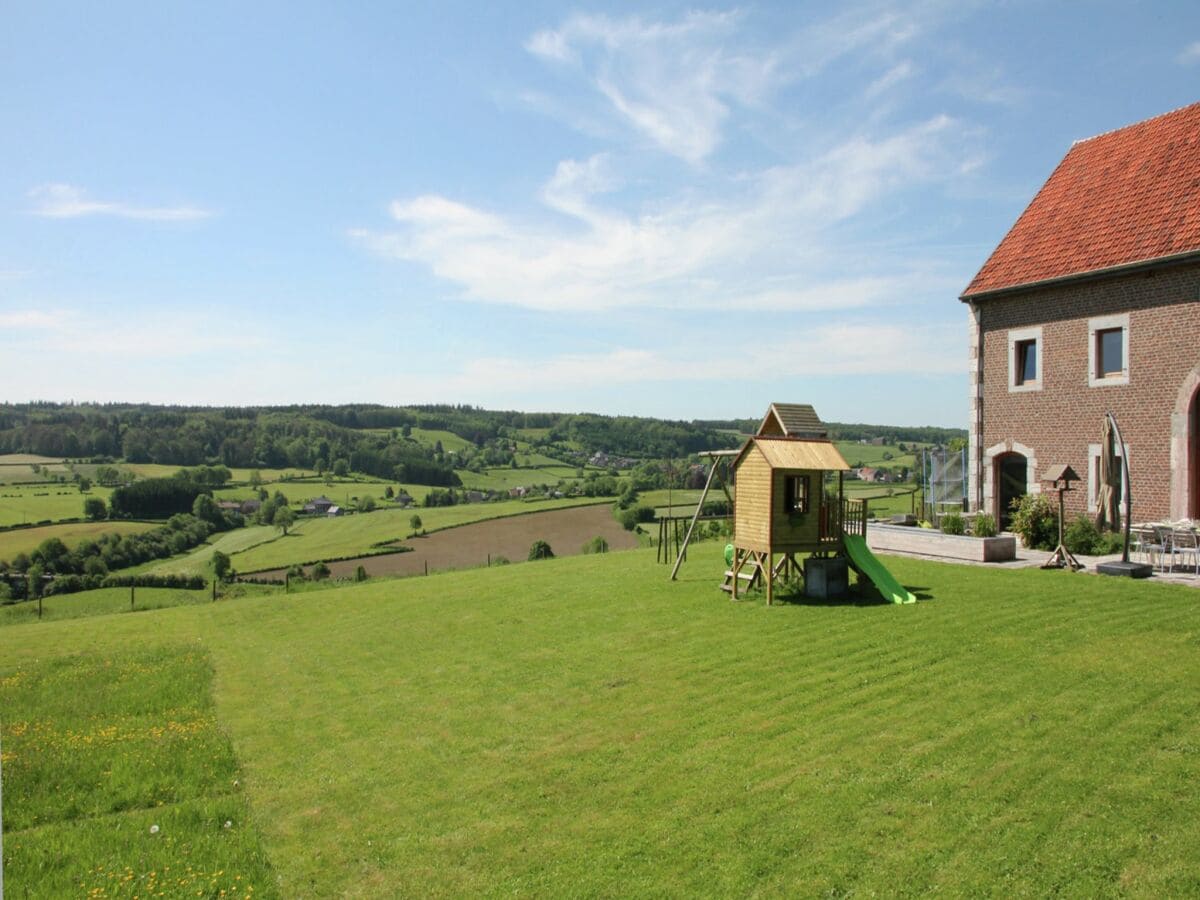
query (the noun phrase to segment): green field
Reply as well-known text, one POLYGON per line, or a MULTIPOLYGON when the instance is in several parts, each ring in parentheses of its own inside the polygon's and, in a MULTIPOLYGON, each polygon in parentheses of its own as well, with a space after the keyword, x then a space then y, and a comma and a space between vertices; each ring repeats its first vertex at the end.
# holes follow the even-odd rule
POLYGON ((211 565, 214 552, 221 551, 232 557, 236 554, 265 543, 282 539, 282 532, 271 525, 251 525, 209 537, 209 541, 183 555, 164 560, 151 561, 124 571, 130 573, 144 573, 158 575, 179 574, 204 576, 209 578, 213 576, 211 565))
MULTIPOLYGON (((211 602, 211 593, 205 590, 198 591, 162 588, 134 588, 132 605, 130 587, 106 588, 72 594, 56 595, 43 598, 41 606, 41 621, 45 622, 131 612, 141 612, 177 606, 211 602)), ((29 601, 0 606, 0 626, 35 623, 39 621, 37 601, 29 601)))
POLYGON ((1189 588, 1040 570, 1000 571, 891 558, 886 564, 923 599, 916 606, 730 603, 716 588, 722 566, 717 545, 701 545, 672 584, 650 550, 557 560, 280 596, 0 629, 0 708, 4 709, 6 888, 16 896, 84 893, 109 871, 236 871, 280 895, 803 895, 1191 896, 1200 892, 1200 695, 1190 687, 1200 678, 1200 594, 1189 588), (197 723, 198 740, 168 769, 145 740, 69 745, 66 735, 153 734, 171 723, 197 723), (178 844, 147 849, 151 821, 186 829, 178 844), (249 834, 242 849, 220 844, 225 816, 249 834), (196 697, 209 692, 204 666, 212 665, 211 712, 196 697), (95 677, 105 660, 125 678, 95 677), (279 881, 262 884, 268 861, 279 881))
POLYGON ((471 442, 449 431, 418 428, 412 428, 411 437, 420 443, 431 448, 440 441, 444 451, 460 451, 468 447, 473 446, 471 442))
POLYGON ((553 486, 563 479, 575 479, 579 468, 566 466, 559 463, 554 463, 543 467, 533 468, 522 468, 500 467, 487 469, 482 473, 477 473, 467 470, 456 470, 466 489, 485 490, 507 490, 514 487, 530 487, 543 484, 553 486))
POLYGON ((907 449, 904 453, 895 445, 883 445, 863 444, 856 441, 836 441, 835 444, 843 457, 851 467, 859 467, 855 464, 873 467, 890 467, 905 466, 911 468, 916 465, 916 456, 912 451, 917 445, 905 443, 907 449), (884 453, 892 455, 890 459, 884 457, 884 453))
POLYGON ((0 526, 78 518, 82 518, 84 501, 88 496, 101 498, 107 503, 111 495, 111 489, 94 485, 88 494, 81 493, 75 485, 69 482, 61 485, 49 484, 11 484, 0 486, 0 526))
POLYGON ((460 505, 427 509, 385 510, 350 516, 300 519, 291 534, 232 556, 234 569, 243 573, 288 566, 297 563, 365 555, 374 551, 373 544, 404 538, 413 531, 409 521, 414 514, 421 516, 423 530, 430 531, 466 523, 536 511, 582 505, 590 501, 578 498, 529 502, 520 500, 460 505))
POLYGON ((0 560, 9 561, 19 553, 29 553, 47 539, 59 538, 71 549, 83 539, 95 540, 102 534, 113 532, 124 534, 138 533, 158 527, 151 523, 115 521, 101 521, 63 524, 11 530, 0 532, 0 560))

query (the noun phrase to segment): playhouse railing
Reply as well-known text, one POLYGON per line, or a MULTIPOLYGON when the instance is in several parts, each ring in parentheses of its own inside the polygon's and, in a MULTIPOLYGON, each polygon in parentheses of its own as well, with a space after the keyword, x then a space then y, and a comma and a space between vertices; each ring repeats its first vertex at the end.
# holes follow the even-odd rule
POLYGON ((846 498, 843 503, 841 527, 844 534, 866 537, 868 501, 863 499, 852 499, 846 498))

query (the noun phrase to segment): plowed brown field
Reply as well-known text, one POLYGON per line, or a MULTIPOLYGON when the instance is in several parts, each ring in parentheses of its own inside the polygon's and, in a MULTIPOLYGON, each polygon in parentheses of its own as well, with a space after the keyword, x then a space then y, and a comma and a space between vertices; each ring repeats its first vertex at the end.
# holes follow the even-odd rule
MULTIPOLYGON (((351 577, 360 564, 370 576, 423 574, 426 570, 433 571, 483 566, 500 555, 513 562, 526 561, 532 542, 540 539, 548 542, 556 556, 578 555, 584 543, 599 535, 606 539, 611 550, 629 549, 638 546, 636 536, 622 528, 614 518, 610 506, 604 505, 553 510, 474 523, 433 533, 423 537, 407 539, 402 544, 413 548, 413 552, 371 556, 328 563, 333 577, 351 577)), ((284 569, 255 573, 255 577, 282 578, 284 569)))

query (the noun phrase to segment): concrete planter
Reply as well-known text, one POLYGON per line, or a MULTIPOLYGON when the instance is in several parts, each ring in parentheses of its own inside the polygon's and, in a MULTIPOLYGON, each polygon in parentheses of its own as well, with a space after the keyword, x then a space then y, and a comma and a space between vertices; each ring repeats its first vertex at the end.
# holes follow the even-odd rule
POLYGON ((867 543, 872 551, 908 553, 978 562, 1004 562, 1016 559, 1016 539, 1010 535, 982 538, 968 536, 948 535, 936 530, 912 527, 871 524, 867 526, 867 543))

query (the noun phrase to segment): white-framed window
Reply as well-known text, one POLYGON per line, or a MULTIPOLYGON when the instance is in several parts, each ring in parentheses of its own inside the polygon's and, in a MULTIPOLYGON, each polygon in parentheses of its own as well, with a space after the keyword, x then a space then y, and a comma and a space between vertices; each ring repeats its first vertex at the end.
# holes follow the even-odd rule
POLYGON ((1092 318, 1088 320, 1088 386, 1095 387, 1129 384, 1129 313, 1092 318))
MULTIPOLYGON (((1100 486, 1100 466, 1101 444, 1097 443, 1088 444, 1087 495, 1087 509, 1089 513, 1097 512, 1097 503, 1100 486)), ((1118 502, 1123 505, 1126 486, 1124 477, 1122 476, 1120 489, 1118 493, 1118 502)), ((1122 448, 1118 443, 1115 448, 1117 461, 1123 472, 1122 457, 1122 448)), ((1127 455, 1132 455, 1130 447, 1126 444, 1125 451, 1127 455)), ((1123 516, 1123 506, 1121 508, 1123 516)))
POLYGON ((1041 390, 1044 366, 1044 346, 1041 326, 1010 330, 1008 334, 1008 366, 1009 370, 1008 385, 1010 392, 1034 391, 1041 390))

